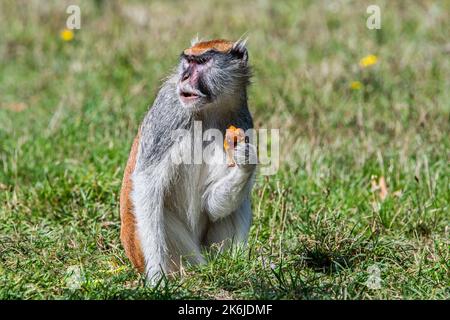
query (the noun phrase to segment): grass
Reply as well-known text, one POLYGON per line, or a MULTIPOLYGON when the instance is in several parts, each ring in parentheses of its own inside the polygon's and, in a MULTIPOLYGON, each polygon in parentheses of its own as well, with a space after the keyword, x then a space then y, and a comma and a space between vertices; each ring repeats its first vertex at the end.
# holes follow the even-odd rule
POLYGON ((376 1, 381 7, 382 29, 370 30, 365 27, 366 7, 375 1, 326 1, 241 2, 147 2, 80 1, 82 25, 71 42, 64 42, 58 37, 67 17, 64 9, 74 1, 29 2, 1 1, 0 6, 0 265, 0 299, 167 299, 178 298, 245 299, 449 299, 449 239, 450 61, 449 57, 450 2, 416 1, 376 1), (162 281, 157 288, 146 288, 126 258, 119 240, 118 192, 131 141, 162 80, 176 63, 180 52, 198 32, 204 38, 237 38, 246 32, 250 36, 249 49, 255 75, 250 94, 250 105, 258 128, 281 128, 281 164, 276 176, 258 177, 253 193, 254 220, 247 248, 237 248, 221 255, 210 253, 207 265, 184 268, 176 278, 162 281), (379 57, 376 65, 361 70, 358 61, 370 53, 379 57), (379 268, 380 288, 367 287, 374 268, 379 268), (388 195, 384 200, 375 184, 381 176, 386 179, 388 195), (82 284, 78 289, 69 287, 74 275, 82 284), (361 81, 362 87, 354 91, 350 87, 351 81, 361 81))

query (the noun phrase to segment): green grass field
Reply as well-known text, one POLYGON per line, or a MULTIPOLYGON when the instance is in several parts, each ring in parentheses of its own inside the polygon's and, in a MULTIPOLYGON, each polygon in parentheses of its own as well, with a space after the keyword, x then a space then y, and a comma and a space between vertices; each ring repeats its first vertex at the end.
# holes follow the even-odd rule
POLYGON ((163 298, 260 299, 449 299, 450 105, 450 1, 245 1, 177 2, 155 1, 0 1, 0 299, 158 299, 163 298), (131 142, 146 111, 152 103, 161 81, 177 63, 179 55, 197 33, 204 38, 238 38, 246 32, 254 77, 250 93, 250 104, 257 128, 279 128, 282 136, 280 168, 275 176, 258 177, 253 193, 254 220, 247 248, 228 251, 222 255, 210 254, 207 265, 186 268, 172 280, 163 280, 157 288, 148 288, 126 258, 119 239, 119 189, 131 142), (72 42, 59 38, 68 16, 65 11, 68 4, 78 4, 81 9, 81 30, 76 30, 72 42), (381 9, 381 30, 366 29, 367 5, 378 4, 381 9), (375 65, 361 68, 360 59, 373 53, 378 59, 375 65), (386 180, 387 190, 379 187, 379 178, 386 180))

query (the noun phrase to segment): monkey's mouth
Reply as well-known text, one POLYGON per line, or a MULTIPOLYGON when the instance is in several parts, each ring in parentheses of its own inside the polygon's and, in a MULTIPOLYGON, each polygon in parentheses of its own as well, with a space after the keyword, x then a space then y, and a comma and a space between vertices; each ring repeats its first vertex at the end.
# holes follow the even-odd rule
POLYGON ((184 89, 180 88, 179 91, 179 95, 182 102, 186 104, 196 101, 203 98, 207 98, 207 95, 202 92, 199 90, 184 89))
POLYGON ((199 95, 195 93, 191 92, 180 92, 180 96, 183 98, 188 99, 194 99, 199 98, 199 95))

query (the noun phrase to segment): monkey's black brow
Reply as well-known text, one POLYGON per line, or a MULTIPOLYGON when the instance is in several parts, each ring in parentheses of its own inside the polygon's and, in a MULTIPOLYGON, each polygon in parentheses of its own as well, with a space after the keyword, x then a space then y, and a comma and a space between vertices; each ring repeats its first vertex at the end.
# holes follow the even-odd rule
POLYGON ((213 56, 219 52, 212 50, 211 50, 199 55, 187 55, 183 52, 182 54, 181 52, 180 58, 184 58, 189 61, 202 62, 204 62, 205 59, 209 59, 213 57, 213 56))

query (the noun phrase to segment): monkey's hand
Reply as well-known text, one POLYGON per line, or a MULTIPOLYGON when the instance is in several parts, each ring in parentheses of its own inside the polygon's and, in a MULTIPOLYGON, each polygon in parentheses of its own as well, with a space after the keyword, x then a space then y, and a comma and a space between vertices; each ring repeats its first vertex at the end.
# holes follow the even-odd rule
POLYGON ((248 194, 251 187, 251 179, 257 163, 257 158, 256 147, 243 140, 237 144, 233 151, 233 165, 229 167, 225 175, 221 177, 213 183, 209 185, 203 197, 204 201, 203 205, 207 212, 212 222, 229 215, 236 210, 241 204, 243 200, 248 194))
POLYGON ((253 145, 244 141, 243 141, 239 143, 238 144, 234 153, 234 160, 238 167, 245 170, 248 170, 252 171, 255 167, 256 166, 258 161, 257 158, 257 148, 253 145))
POLYGON ((224 148, 226 155, 228 167, 233 167, 237 164, 245 168, 250 168, 254 167, 257 163, 257 151, 256 147, 248 143, 246 143, 244 130, 233 126, 230 126, 226 131, 224 143, 224 148))

